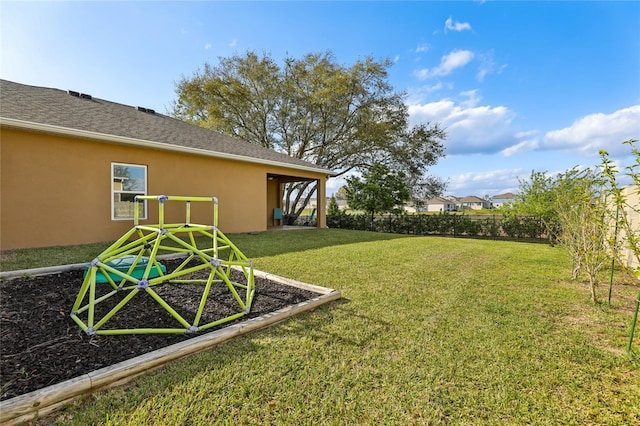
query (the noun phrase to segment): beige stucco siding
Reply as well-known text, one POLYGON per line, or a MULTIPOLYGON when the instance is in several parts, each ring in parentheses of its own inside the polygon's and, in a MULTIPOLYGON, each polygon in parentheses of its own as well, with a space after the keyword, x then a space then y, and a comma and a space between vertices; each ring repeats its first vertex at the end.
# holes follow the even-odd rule
POLYGON ((267 180, 267 208, 268 222, 267 226, 270 227, 282 225, 282 221, 278 220, 274 221, 273 216, 274 209, 281 205, 277 201, 282 199, 282 195, 281 186, 276 179, 272 178, 267 180))
MULTIPOLYGON (((76 244, 114 240, 133 226, 133 220, 111 220, 111 166, 112 162, 147 166, 147 194, 155 195, 216 196, 219 201, 219 228, 226 233, 248 232, 266 230, 275 200, 268 200, 268 193, 272 197, 279 192, 272 187, 268 192, 267 173, 292 174, 287 168, 102 142, 7 128, 2 128, 0 143, 0 188, 1 192, 0 217, 0 249, 76 244)), ((211 223, 212 208, 206 203, 192 207, 192 223, 211 223)), ((184 222, 184 204, 167 206, 167 222, 184 222)), ((305 171, 295 171, 296 175, 320 180, 324 192, 324 175, 305 171)), ((149 203, 149 223, 157 223, 157 203, 149 203)))
MULTIPOLYGON (((627 219, 630 225, 630 228, 637 236, 640 232, 640 217, 638 213, 640 210, 640 193, 637 186, 633 185, 628 187, 624 188, 623 193, 626 199, 626 209, 627 219)), ((624 258, 622 260, 629 268, 639 268, 640 264, 634 251, 628 248, 623 253, 624 258)), ((624 239, 626 234, 622 230, 620 237, 624 239)))

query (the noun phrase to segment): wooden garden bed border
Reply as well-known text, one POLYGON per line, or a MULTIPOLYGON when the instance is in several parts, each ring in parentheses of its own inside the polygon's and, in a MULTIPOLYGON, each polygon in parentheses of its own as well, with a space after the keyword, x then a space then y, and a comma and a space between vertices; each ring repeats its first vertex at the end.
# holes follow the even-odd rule
MULTIPOLYGON (((257 270, 253 270, 255 276, 279 283, 312 291, 322 295, 312 299, 248 320, 145 354, 121 362, 60 383, 0 402, 0 424, 11 425, 30 420, 38 416, 44 416, 75 400, 94 392, 123 384, 148 371, 159 368, 171 361, 211 348, 235 337, 268 327, 297 314, 315 309, 322 305, 341 298, 341 293, 334 289, 313 285, 257 270)), ((84 268, 87 263, 77 264, 0 273, 0 279, 10 279, 27 275, 36 276, 84 268)), ((164 258, 172 258, 177 256, 168 256, 164 258)))

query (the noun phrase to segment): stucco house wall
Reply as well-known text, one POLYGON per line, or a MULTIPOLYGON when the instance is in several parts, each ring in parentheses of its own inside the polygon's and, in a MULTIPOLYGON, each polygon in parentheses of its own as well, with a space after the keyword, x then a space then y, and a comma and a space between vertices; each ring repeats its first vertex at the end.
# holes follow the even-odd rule
POLYGON ((456 209, 461 210, 480 210, 484 208, 489 208, 490 206, 488 201, 478 197, 474 196, 468 196, 460 198, 455 201, 456 209))
MULTIPOLYGON (((638 187, 634 185, 623 188, 623 193, 626 200, 626 209, 627 219, 633 232, 635 232, 635 235, 640 235, 640 192, 638 187)), ((633 250, 627 248, 627 249, 622 252, 623 259, 620 260, 630 268, 640 268, 640 262, 633 250)), ((626 236, 623 229, 618 236, 623 242, 626 236)))
POLYGON ((513 203, 518 200, 518 195, 509 192, 507 193, 501 194, 491 197, 491 208, 500 208, 507 204, 513 203))
POLYGON ((447 212, 455 210, 455 206, 454 202, 441 197, 437 197, 432 199, 427 200, 426 205, 426 212, 447 212))
MULTIPOLYGON (((294 180, 316 180, 320 194, 325 193, 325 182, 331 171, 297 160, 291 165, 287 156, 264 158, 274 154, 258 150, 249 156, 220 154, 215 150, 194 149, 163 143, 140 143, 122 137, 92 132, 79 132, 47 123, 43 125, 6 116, 5 103, 0 112, 0 249, 54 246, 115 240, 133 226, 133 219, 112 219, 112 162, 146 166, 147 178, 147 195, 175 195, 217 197, 219 204, 219 228, 226 233, 264 231, 273 224, 273 208, 282 204, 282 184, 294 180)), ((212 206, 207 204, 193 203, 190 222, 210 224, 212 220, 212 206)), ((174 206, 168 203, 166 222, 184 222, 184 205, 174 206)), ((165 116, 155 117, 170 120, 170 126, 185 126, 200 137, 216 133, 193 126, 165 116)), ((157 223, 157 203, 149 202, 148 218, 140 223, 157 223)), ((318 217, 318 227, 326 226, 323 202, 318 217)))

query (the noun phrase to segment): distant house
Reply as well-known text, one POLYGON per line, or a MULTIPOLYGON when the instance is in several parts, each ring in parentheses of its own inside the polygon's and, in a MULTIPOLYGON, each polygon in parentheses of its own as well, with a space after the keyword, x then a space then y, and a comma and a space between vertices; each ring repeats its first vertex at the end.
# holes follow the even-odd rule
MULTIPOLYGON (((325 181, 333 172, 313 164, 161 114, 151 109, 120 104, 72 91, 30 86, 0 79, 0 246, 3 250, 20 248, 78 244, 115 240, 131 228, 135 195, 171 195, 217 197, 219 204, 219 227, 225 233, 263 231, 282 222, 274 219, 274 209, 282 207, 284 183, 315 180, 320 194, 325 194, 325 181)), ((198 206, 191 210, 192 223, 211 224, 212 209, 198 206)), ((143 209, 141 223, 158 223, 158 208, 151 203, 143 209)), ((325 199, 322 195, 317 211, 317 227, 326 227, 325 199)), ((175 214, 166 220, 175 222, 184 221, 184 210, 175 208, 175 214)))
MULTIPOLYGON (((340 210, 344 210, 348 208, 347 201, 343 197, 335 196, 336 201, 338 206, 340 210)), ((317 200, 315 197, 311 197, 306 207, 309 208, 317 208, 317 200)), ((331 197, 325 197, 325 208, 330 203, 331 197)), ((303 204, 303 200, 299 200, 301 201, 296 205, 296 208, 300 208, 303 204)))
POLYGON ((490 208, 491 205, 489 201, 475 196, 468 196, 464 197, 455 199, 455 205, 457 210, 462 210, 460 211, 469 210, 480 210, 484 208, 490 208))
POLYGON ((510 192, 505 193, 497 195, 491 197, 491 208, 499 208, 507 204, 512 203, 518 200, 519 196, 510 192))
MULTIPOLYGON (((338 207, 340 210, 344 210, 348 209, 348 205, 346 199, 340 196, 334 196, 338 207)), ((327 197, 326 200, 327 207, 331 198, 331 197, 327 197)))
POLYGON ((441 197, 437 197, 426 200, 426 212, 447 212, 454 211, 456 208, 455 202, 451 200, 441 197))

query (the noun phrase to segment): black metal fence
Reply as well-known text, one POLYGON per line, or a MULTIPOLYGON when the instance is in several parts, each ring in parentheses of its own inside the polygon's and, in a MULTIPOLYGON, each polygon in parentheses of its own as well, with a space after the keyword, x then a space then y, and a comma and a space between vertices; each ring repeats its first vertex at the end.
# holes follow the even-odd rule
POLYGON ((327 227, 334 228, 405 234, 450 236, 457 237, 482 238, 544 242, 548 241, 544 226, 540 218, 528 216, 513 217, 500 215, 476 215, 440 213, 441 214, 415 214, 381 215, 373 216, 364 214, 356 215, 327 215, 327 227))

